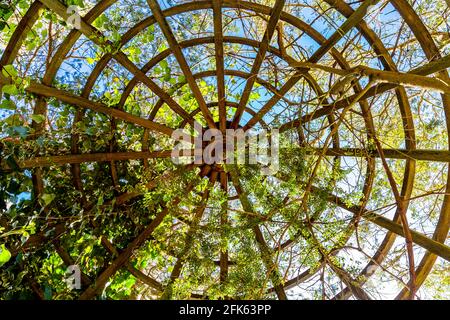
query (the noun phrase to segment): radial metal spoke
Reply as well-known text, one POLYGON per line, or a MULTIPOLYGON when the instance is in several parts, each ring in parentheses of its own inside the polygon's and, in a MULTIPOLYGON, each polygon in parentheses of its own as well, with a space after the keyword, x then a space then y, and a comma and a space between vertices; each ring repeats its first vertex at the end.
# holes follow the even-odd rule
MULTIPOLYGON (((337 110, 345 108, 349 102, 354 101, 358 94, 357 93, 344 98, 330 105, 325 106, 301 117, 301 120, 294 120, 287 123, 280 127, 280 131, 284 131, 299 125, 299 123, 306 123, 327 115, 337 110)), ((444 70, 450 66, 450 55, 440 59, 429 63, 421 67, 410 70, 407 74, 426 76, 444 70)), ((378 96, 390 90, 398 88, 401 84, 389 83, 382 83, 373 86, 360 98, 357 100, 364 100, 378 96)), ((446 84, 448 88, 450 84, 446 84)), ((442 85, 445 85, 444 81, 442 85)))
POLYGON ((216 70, 217 88, 218 98, 219 118, 220 130, 225 133, 227 119, 225 90, 224 55, 223 39, 222 10, 222 0, 217 1, 213 1, 214 34, 215 48, 216 70))
POLYGON ((413 69, 407 73, 410 73, 420 75, 430 75, 445 70, 450 67, 450 54, 442 58, 429 62, 426 64, 420 67, 413 69))
POLYGON ((192 74, 192 72, 188 64, 179 44, 176 39, 159 5, 156 0, 147 0, 148 3, 154 15, 154 16, 167 40, 168 44, 177 60, 184 75, 195 97, 205 119, 210 128, 215 128, 216 126, 212 116, 206 105, 205 100, 192 74))
POLYGON ((258 51, 250 72, 251 76, 247 81, 242 93, 238 108, 235 113, 232 124, 232 128, 237 128, 241 119, 242 115, 247 104, 257 76, 258 76, 261 67, 266 55, 271 40, 274 34, 284 6, 286 0, 277 0, 271 12, 269 21, 262 40, 259 46, 259 50, 258 51))
MULTIPOLYGON (((162 223, 164 218, 170 213, 169 207, 176 207, 182 200, 178 197, 171 201, 171 204, 158 213, 148 226, 145 227, 128 245, 110 264, 96 279, 94 284, 85 290, 79 297, 80 300, 88 300, 93 298, 101 292, 106 284, 109 278, 114 275, 117 271, 129 261, 135 250, 138 250, 149 238, 157 227, 162 223)), ((195 185, 191 184, 185 188, 187 193, 191 192, 195 185)))
MULTIPOLYGON (((63 90, 37 83, 31 82, 29 86, 25 88, 27 92, 38 95, 43 97, 54 98, 66 103, 105 114, 149 129, 170 136, 172 135, 173 129, 161 124, 156 123, 139 117, 120 110, 109 107, 101 103, 92 101, 86 98, 72 94, 63 90)), ((0 75, 0 85, 7 84, 10 80, 0 75)))
MULTIPOLYGON (((439 150, 417 149, 410 150, 406 149, 396 149, 384 148, 384 157, 391 159, 408 159, 424 161, 443 162, 450 163, 450 151, 446 150, 439 150)), ((329 148, 325 154, 329 156, 363 157, 380 157, 379 151, 375 150, 370 150, 358 148, 329 148)), ((310 153, 320 152, 322 150, 320 148, 316 148, 315 151, 309 150, 306 151, 310 153)))
MULTIPOLYGON (((247 45, 256 48, 259 46, 259 41, 232 36, 226 36, 222 38, 224 43, 239 44, 247 45)), ((214 37, 205 37, 203 38, 198 38, 186 40, 179 43, 182 48, 186 48, 204 44, 212 43, 216 42, 214 37)), ((161 61, 169 56, 172 53, 170 48, 163 51, 149 61, 141 70, 141 71, 145 73, 161 61)), ((119 106, 123 105, 137 82, 139 80, 135 77, 130 81, 126 87, 119 103, 119 106)), ((255 80, 259 83, 268 87, 274 94, 282 96, 280 92, 268 82, 257 77, 255 80)), ((225 75, 233 75, 240 74, 246 79, 250 77, 250 74, 240 70, 224 70, 225 75)), ((201 74, 208 74, 208 76, 216 76, 216 70, 209 70, 194 74, 195 80, 201 74)), ((282 58, 281 54, 277 48, 269 46, 268 51, 277 56, 282 58)))
MULTIPOLYGON (((354 27, 363 19, 370 7, 378 2, 380 0, 366 0, 360 6, 338 29, 331 37, 326 40, 308 60, 309 63, 316 63, 341 39, 354 27)), ((301 79, 303 74, 308 71, 301 67, 282 87, 280 90, 281 96, 274 96, 263 106, 253 118, 248 121, 244 128, 248 129, 252 127, 260 120, 264 117, 264 116, 281 98, 283 96, 301 79)))
MULTIPOLYGON (((148 77, 135 65, 128 58, 120 49, 118 52, 113 54, 114 59, 118 62, 130 72, 135 75, 137 79, 145 84, 149 89, 166 102, 169 107, 192 125, 194 124, 194 120, 190 118, 188 112, 181 107, 177 102, 153 81, 148 77)), ((112 43, 104 38, 98 30, 81 18, 80 25, 80 31, 88 38, 101 47, 108 46, 113 47, 112 43)), ((70 17, 67 11, 67 7, 57 0, 40 0, 42 3, 66 21, 70 17)))
MULTIPOLYGON (((100 162, 119 161, 143 159, 171 158, 172 150, 165 150, 163 151, 152 151, 154 152, 147 151, 137 152, 133 151, 127 152, 121 152, 101 153, 81 154, 59 155, 51 156, 42 156, 24 160, 18 161, 18 165, 21 169, 39 167, 45 167, 49 166, 91 162, 100 162)), ((193 154, 193 150, 180 150, 180 154, 193 154)), ((8 165, 3 162, 1 167, 5 170, 9 169, 8 165)))
MULTIPOLYGON (((348 76, 353 75, 364 76, 375 79, 380 83, 388 83, 398 85, 414 87, 433 90, 443 93, 450 94, 450 85, 448 85, 444 82, 438 79, 415 74, 410 72, 406 73, 402 72, 381 70, 368 67, 363 65, 359 65, 345 70, 314 63, 304 63, 301 62, 292 64, 298 67, 303 67, 309 69, 317 69, 342 76, 348 76)), ((428 69, 427 68, 418 70, 422 72, 426 71, 430 72, 432 68, 428 69)))
MULTIPOLYGON (((169 212, 169 209, 166 208, 158 214, 148 226, 136 237, 118 257, 114 259, 112 263, 97 277, 94 284, 88 288, 80 295, 79 300, 89 300, 93 298, 101 292, 106 284, 109 278, 115 274, 131 257, 134 251, 138 249, 150 236, 157 227, 158 227, 169 212)), ((174 201, 175 206, 179 201, 174 201)))
MULTIPOLYGON (((210 193, 210 189, 206 189, 203 193, 201 203, 197 208, 194 215, 193 220, 189 227, 184 243, 184 248, 177 257, 177 260, 170 275, 169 281, 166 286, 160 298, 166 300, 172 298, 172 287, 175 281, 180 277, 182 270, 193 244, 195 234, 203 216, 209 199, 210 193)), ((211 179, 208 186, 213 186, 216 181, 218 172, 214 171, 211 175, 211 179)))
MULTIPOLYGON (((261 257, 271 280, 274 284, 274 289, 277 295, 280 300, 286 300, 287 298, 283 285, 280 282, 282 281, 281 276, 279 272, 277 264, 273 262, 273 253, 271 249, 267 244, 261 231, 259 226, 255 225, 253 228, 255 239, 260 251, 261 257)), ((243 208, 247 212, 255 212, 246 192, 242 188, 239 180, 238 173, 234 171, 230 171, 229 175, 239 197, 240 202, 243 208)))
MULTIPOLYGON (((12 36, 9 40, 0 60, 0 71, 2 70, 4 65, 11 64, 20 48, 20 45, 26 37, 30 29, 34 24, 37 20, 39 15, 37 14, 43 5, 39 2, 35 1, 30 7, 26 13, 22 18, 16 27, 12 36)), ((1 96, 1 90, 0 93, 1 96)))
MULTIPOLYGON (((378 214, 373 211, 369 211, 356 205, 349 206, 346 202, 339 197, 317 187, 313 187, 312 190, 327 195, 327 200, 341 208, 353 213, 359 215, 366 220, 371 222, 387 230, 403 237, 404 237, 404 233, 402 225, 378 214)), ((412 239, 415 244, 448 261, 450 261, 450 248, 444 244, 436 241, 418 232, 411 230, 412 239)))
MULTIPOLYGON (((223 283, 225 282, 228 276, 229 263, 228 262, 229 258, 228 249, 228 245, 225 251, 220 250, 220 263, 219 261, 220 269, 220 282, 223 283)), ((221 209, 221 217, 220 222, 221 226, 225 226, 229 224, 228 217, 228 199, 223 204, 221 209)), ((222 189, 225 193, 228 198, 228 175, 224 172, 220 172, 220 184, 222 189)))

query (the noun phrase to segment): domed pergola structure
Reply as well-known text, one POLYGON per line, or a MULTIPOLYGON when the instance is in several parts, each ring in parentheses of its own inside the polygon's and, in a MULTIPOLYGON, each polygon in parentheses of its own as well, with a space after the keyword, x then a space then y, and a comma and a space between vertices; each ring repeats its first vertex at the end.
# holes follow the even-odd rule
POLYGON ((115 0, 21 0, 2 6, 1 69, 0 84, 2 88, 0 149, 1 155, 0 197, 1 293, 4 299, 33 298, 50 299, 404 299, 448 297, 449 246, 450 209, 449 150, 450 100, 450 42, 449 27, 450 5, 448 1, 257 0, 253 1, 115 0), (196 137, 195 124, 224 133, 229 129, 280 132, 278 169, 263 175, 260 164, 173 163, 174 133, 179 128, 196 137))

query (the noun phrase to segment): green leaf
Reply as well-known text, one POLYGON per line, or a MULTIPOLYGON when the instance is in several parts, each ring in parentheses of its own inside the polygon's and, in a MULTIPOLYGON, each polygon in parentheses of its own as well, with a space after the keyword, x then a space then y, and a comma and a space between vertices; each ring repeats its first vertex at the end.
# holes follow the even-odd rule
POLYGON ((36 46, 36 43, 33 41, 29 43, 26 45, 27 50, 30 51, 34 50, 36 46))
POLYGON ((52 291, 51 287, 47 286, 45 286, 44 291, 44 299, 47 300, 52 300, 52 291))
POLYGON ((14 126, 13 129, 20 137, 25 138, 28 134, 28 128, 23 126, 14 126))
POLYGON ((14 158, 13 154, 9 154, 4 158, 8 166, 14 171, 18 171, 21 169, 14 158))
POLYGON ((42 194, 41 198, 44 202, 45 206, 48 206, 55 198, 56 197, 55 194, 49 194, 46 193, 42 194))
POLYGON ((36 114, 37 115, 33 115, 32 114, 31 119, 34 121, 39 124, 40 123, 41 123, 45 120, 45 116, 44 115, 36 114))
POLYGON ((0 254, 0 267, 4 265, 6 263, 11 259, 11 255, 10 251, 6 248, 4 244, 1 245, 0 254))
POLYGON ((18 94, 18 90, 15 85, 11 85, 13 84, 9 85, 5 85, 2 87, 2 91, 7 94, 14 95, 18 94))
POLYGON ((251 101, 258 100, 260 97, 260 93, 258 92, 252 92, 250 95, 249 100, 251 101))
POLYGON ((13 101, 6 99, 4 99, 0 104, 0 109, 13 110, 17 109, 16 108, 15 103, 13 101))
POLYGON ((100 195, 98 199, 97 204, 99 206, 103 205, 104 201, 103 195, 100 195))
POLYGON ((2 70, 2 74, 6 77, 16 77, 17 75, 17 71, 15 69, 12 65, 5 65, 2 70))
POLYGON ((19 125, 23 124, 23 121, 20 115, 16 114, 13 114, 4 120, 5 123, 11 126, 19 125))
POLYGON ((166 60, 162 60, 160 63, 161 68, 163 69, 167 69, 168 67, 168 62, 166 60))
POLYGON ((9 185, 6 190, 10 193, 15 194, 16 194, 20 193, 20 189, 21 185, 15 179, 11 179, 9 183, 9 185))
POLYGON ((3 3, 1 4, 0 5, 0 17, 2 21, 3 22, 7 21, 13 13, 14 11, 12 6, 3 3))

